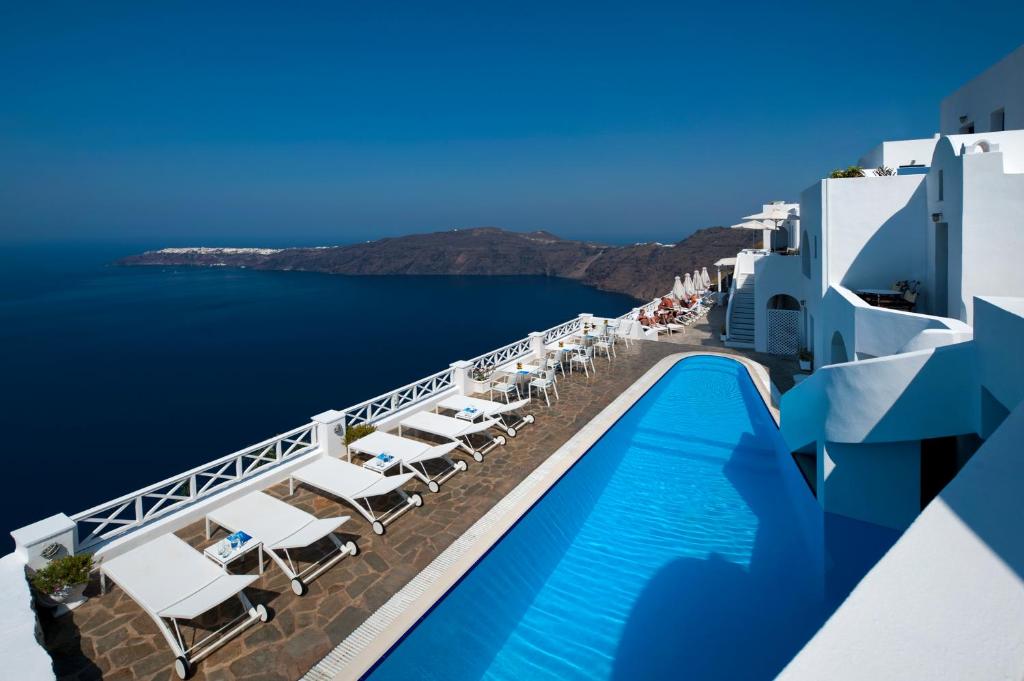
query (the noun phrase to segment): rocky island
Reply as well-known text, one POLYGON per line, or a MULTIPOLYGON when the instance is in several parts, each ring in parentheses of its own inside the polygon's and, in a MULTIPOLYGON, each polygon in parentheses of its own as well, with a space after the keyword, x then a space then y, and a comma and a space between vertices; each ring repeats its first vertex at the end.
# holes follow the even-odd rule
POLYGON ((545 231, 513 232, 491 226, 388 238, 345 246, 286 248, 220 248, 212 247, 166 248, 127 257, 117 263, 126 266, 166 266, 239 267, 266 270, 315 272, 362 276, 385 275, 540 275, 573 279, 602 290, 626 294, 645 301, 666 291, 674 276, 710 265, 720 258, 731 257, 750 243, 746 231, 716 227, 701 229, 675 244, 647 243, 619 246, 564 239, 545 231))

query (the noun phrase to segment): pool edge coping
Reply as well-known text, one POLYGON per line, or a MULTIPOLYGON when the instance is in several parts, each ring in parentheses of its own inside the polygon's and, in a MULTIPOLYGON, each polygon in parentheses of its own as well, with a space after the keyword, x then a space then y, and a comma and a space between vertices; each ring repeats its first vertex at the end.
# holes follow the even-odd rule
POLYGON ((743 365, 775 422, 779 425, 779 411, 772 401, 773 388, 766 367, 747 357, 708 350, 673 353, 658 361, 532 471, 379 608, 301 677, 302 681, 338 681, 361 678, 407 634, 486 554, 594 444, 674 366, 683 359, 695 356, 716 356, 733 360, 743 365))

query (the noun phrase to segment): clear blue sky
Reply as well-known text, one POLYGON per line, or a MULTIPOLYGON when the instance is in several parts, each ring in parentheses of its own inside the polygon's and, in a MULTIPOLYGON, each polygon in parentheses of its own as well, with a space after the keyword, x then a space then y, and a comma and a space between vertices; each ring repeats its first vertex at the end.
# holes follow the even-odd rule
POLYGON ((182 244, 339 243, 385 235, 477 225, 551 230, 562 235, 619 241, 680 238, 697 227, 732 222, 771 198, 790 199, 831 168, 849 163, 881 140, 932 135, 937 126, 939 99, 1024 40, 1024 2, 835 2, 581 3, 273 3, 57 3, 4 1, 0 11, 0 240, 123 240, 182 244))

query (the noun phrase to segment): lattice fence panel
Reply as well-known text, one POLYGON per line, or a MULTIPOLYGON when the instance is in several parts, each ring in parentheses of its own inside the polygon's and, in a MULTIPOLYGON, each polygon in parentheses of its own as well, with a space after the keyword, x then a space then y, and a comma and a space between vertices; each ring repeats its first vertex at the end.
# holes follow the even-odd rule
POLYGON ((768 352, 777 355, 794 355, 799 351, 800 310, 768 310, 768 352))

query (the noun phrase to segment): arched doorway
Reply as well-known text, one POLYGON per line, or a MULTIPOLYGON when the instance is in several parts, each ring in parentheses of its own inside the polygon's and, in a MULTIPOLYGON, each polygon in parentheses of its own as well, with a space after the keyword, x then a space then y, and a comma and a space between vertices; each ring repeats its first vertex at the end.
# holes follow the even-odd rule
POLYGON ((800 347, 800 306, 798 301, 792 296, 785 294, 778 294, 771 297, 767 304, 767 325, 768 339, 767 348, 769 353, 780 355, 793 355, 797 353, 800 347))
POLYGON ((835 331, 832 337, 831 341, 830 364, 844 363, 849 361, 845 342, 839 331, 835 331))

